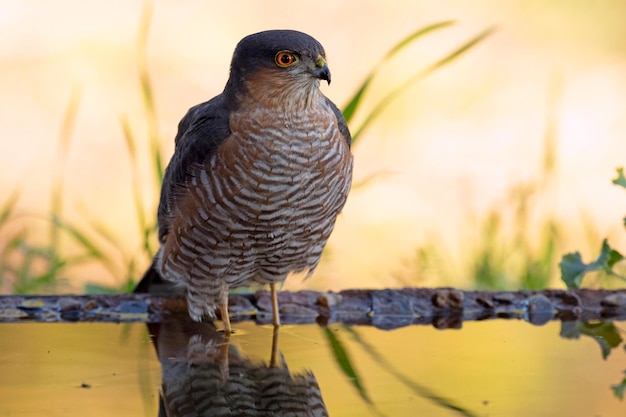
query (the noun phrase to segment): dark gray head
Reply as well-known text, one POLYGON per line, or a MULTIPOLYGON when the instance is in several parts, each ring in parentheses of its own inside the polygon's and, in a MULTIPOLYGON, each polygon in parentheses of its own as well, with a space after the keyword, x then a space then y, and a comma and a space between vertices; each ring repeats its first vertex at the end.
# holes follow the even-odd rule
POLYGON ((266 79, 273 77, 277 80, 291 81, 300 84, 310 82, 319 85, 319 80, 324 80, 330 83, 331 77, 329 69, 326 63, 326 57, 324 49, 320 43, 312 37, 302 32, 291 30, 270 30, 249 35, 242 39, 235 49, 231 63, 230 77, 225 90, 238 93, 246 90, 246 82, 261 72, 266 79))

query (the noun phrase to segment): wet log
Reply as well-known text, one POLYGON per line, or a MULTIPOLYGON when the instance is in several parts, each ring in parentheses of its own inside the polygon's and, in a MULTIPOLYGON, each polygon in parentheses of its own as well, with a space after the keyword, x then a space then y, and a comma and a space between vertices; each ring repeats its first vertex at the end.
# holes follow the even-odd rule
MULTIPOLYGON (((379 290, 354 289, 337 292, 317 292, 313 291, 281 292, 279 296, 281 319, 284 324, 313 323, 324 325, 335 323, 354 325, 369 325, 384 329, 389 329, 411 325, 433 325, 439 328, 458 328, 466 320, 517 319, 540 325, 552 320, 570 321, 611 320, 626 320, 626 290, 599 290, 583 289, 528 291, 464 291, 452 288, 404 288, 379 290)), ((153 323, 187 319, 187 308, 185 298, 175 295, 168 296, 160 294, 87 295, 58 295, 0 296, 0 322, 34 321, 39 322, 140 322, 153 323)), ((247 294, 231 294, 229 304, 232 321, 253 320, 260 324, 270 324, 272 319, 270 295, 266 290, 247 294)))

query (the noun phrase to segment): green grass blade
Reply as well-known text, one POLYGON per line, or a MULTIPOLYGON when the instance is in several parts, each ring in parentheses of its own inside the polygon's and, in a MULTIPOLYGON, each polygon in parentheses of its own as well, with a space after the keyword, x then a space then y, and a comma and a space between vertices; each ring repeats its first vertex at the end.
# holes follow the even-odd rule
POLYGON ((146 113, 150 150, 153 160, 153 164, 155 179, 159 185, 163 179, 164 171, 159 142, 160 142, 160 136, 153 89, 148 68, 147 51, 148 40, 153 10, 152 2, 146 0, 141 18, 138 36, 137 52, 139 71, 139 77, 144 107, 146 113))
POLYGON ((382 170, 373 173, 357 181, 354 181, 351 186, 351 190, 356 190, 370 185, 375 182, 391 176, 398 173, 392 171, 386 170, 382 170))
POLYGON ((558 110, 558 105, 560 100, 563 95, 563 78, 560 74, 556 74, 551 77, 551 81, 549 87, 549 91, 547 107, 546 124, 544 132, 543 149, 543 160, 542 167, 541 186, 546 187, 550 180, 555 178, 557 174, 558 158, 558 127, 559 121, 558 110))
POLYGON ((124 255, 125 251, 122 247, 121 242, 114 235, 106 226, 95 219, 91 218, 92 219, 88 219, 90 226, 98 236, 108 243, 114 248, 119 251, 120 255, 124 255))
POLYGON ((53 223, 66 232, 86 250, 88 255, 94 258, 99 259, 105 259, 106 257, 103 251, 90 239, 84 233, 74 226, 64 222, 58 218, 53 218, 53 223))
POLYGON ((436 30, 446 27, 451 26, 457 22, 450 20, 446 21, 438 22, 417 30, 406 37, 394 46, 385 56, 384 60, 386 60, 398 53, 407 46, 419 38, 436 30))
POLYGON ((139 72, 143 99, 149 115, 155 115, 154 101, 154 97, 149 77, 147 58, 147 48, 153 10, 153 6, 151 1, 145 1, 140 20, 137 42, 137 49, 139 72))
POLYGON ((417 395, 431 401, 441 407, 458 413, 463 416, 470 417, 478 417, 476 414, 465 408, 454 403, 453 401, 435 393, 431 390, 414 382, 396 369, 384 356, 379 354, 371 345, 363 340, 358 332, 349 326, 342 325, 342 329, 348 332, 356 343, 362 346, 365 352, 369 354, 379 364, 382 369, 390 374, 403 384, 413 391, 417 395))
POLYGON ((10 219, 14 212, 19 196, 20 192, 16 189, 11 194, 7 200, 4 203, 0 209, 0 228, 10 219))
POLYGON ((414 75, 395 89, 382 98, 366 117, 360 126, 352 132, 352 139, 354 144, 366 128, 370 126, 375 119, 384 111, 389 104, 401 94, 408 89, 409 86, 426 77, 436 70, 450 63, 478 44, 494 32, 494 28, 490 28, 475 36, 460 47, 414 75))
POLYGON ((342 111, 344 117, 347 123, 350 123, 356 111, 357 110, 365 92, 376 75, 381 65, 419 38, 434 31, 454 24, 454 21, 444 21, 421 28, 410 34, 391 48, 375 66, 358 89, 354 96, 349 101, 342 111))
POLYGON ((371 404, 372 403, 354 367, 346 349, 341 342, 330 328, 326 327, 324 329, 324 333, 328 341, 334 358, 342 371, 348 378, 361 397, 366 403, 371 404))
POLYGON ((132 164, 136 164, 137 158, 137 154, 136 141, 128 120, 126 116, 120 116, 120 124, 122 128, 123 134, 127 148, 128 153, 132 164))
MULTIPOLYGON (((72 136, 76 121, 82 95, 82 87, 74 85, 64 115, 59 135, 55 173, 53 178, 51 200, 51 212, 53 217, 61 217, 63 198, 63 176, 72 136)), ((58 228, 52 222, 50 232, 50 246, 54 248, 58 247, 58 228)))
POLYGON ((147 238, 146 230, 148 230, 145 210, 143 202, 142 188, 140 184, 140 179, 138 169, 138 161, 136 147, 136 141, 133 134, 127 119, 122 116, 121 122, 125 140, 130 158, 132 173, 132 179, 133 197, 137 220, 143 242, 143 247, 149 251, 150 248, 147 238))
MULTIPOLYGON (((156 188, 160 189, 164 175, 164 167, 158 122, 154 94, 148 69, 147 52, 148 38, 153 11, 152 1, 146 1, 141 18, 138 39, 138 51, 139 77, 147 121, 148 135, 150 150, 150 165, 152 169, 156 188)), ((148 257, 153 257, 155 250, 152 246, 153 239, 151 239, 157 229, 156 221, 148 223, 140 192, 141 187, 138 174, 135 174, 134 191, 134 197, 142 240, 142 248, 148 257)))
POLYGON ((345 120, 348 125, 351 121, 357 108, 358 107, 365 92, 371 82, 373 78, 374 74, 372 74, 366 78, 366 79, 355 94, 342 111, 345 120))
POLYGON ((47 246, 35 246, 30 244, 25 234, 21 233, 13 238, 7 248, 13 254, 17 254, 20 260, 8 266, 2 265, 2 271, 7 272, 15 278, 11 281, 12 292, 16 294, 23 294, 37 292, 47 292, 55 288, 60 281, 59 276, 60 271, 67 265, 67 260, 61 259, 56 251, 47 246))
POLYGON ((463 54, 481 42, 495 31, 495 28, 490 28, 480 33, 457 49, 443 58, 437 61, 426 69, 424 72, 425 75, 435 71, 435 70, 448 64, 458 58, 463 54))
POLYGON ((113 276, 119 276, 119 271, 116 270, 114 261, 107 255, 105 251, 98 247, 98 245, 83 232, 76 227, 65 222, 58 218, 53 218, 53 222, 62 230, 64 231, 80 245, 86 252, 86 259, 97 260, 107 269, 108 269, 113 276))
MULTIPOLYGON (((124 248, 119 238, 113 234, 108 226, 100 221, 97 217, 90 213, 88 208, 81 206, 80 208, 84 218, 88 221, 89 228, 93 231, 98 238, 102 240, 118 253, 123 260, 128 253, 124 248)), ((104 250, 100 249, 103 253, 104 250)))

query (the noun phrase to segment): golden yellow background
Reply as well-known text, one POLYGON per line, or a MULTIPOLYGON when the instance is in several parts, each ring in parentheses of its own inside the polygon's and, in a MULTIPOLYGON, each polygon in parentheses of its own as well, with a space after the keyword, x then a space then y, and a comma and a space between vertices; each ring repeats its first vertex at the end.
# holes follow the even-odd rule
MULTIPOLYGON (((546 127, 552 121, 558 150, 556 178, 547 201, 538 201, 538 213, 554 213, 566 232, 563 251, 582 250, 587 259, 597 253, 601 237, 610 236, 612 246, 624 248, 626 241, 620 221, 626 211, 626 193, 610 184, 615 168, 626 164, 626 1, 495 1, 337 1, 315 2, 249 1, 158 1, 153 4, 147 58, 157 106, 158 123, 167 160, 171 154, 177 123, 189 107, 220 93, 226 80, 232 50, 242 36, 265 29, 290 28, 310 33, 326 47, 334 82, 323 91, 342 108, 374 65, 398 41, 421 26, 452 19, 458 23, 427 36, 386 65, 363 104, 370 107, 382 94, 488 27, 496 31, 468 53, 404 92, 355 146, 356 182, 377 174, 374 180, 353 191, 330 243, 329 261, 307 285, 317 288, 384 287, 407 283, 397 277, 420 245, 434 240, 449 250, 450 262, 458 261, 477 239, 476 217, 505 200, 513 185, 540 176, 546 127), (587 239, 584 217, 599 240, 587 239)), ((137 37, 144 1, 87 2, 75 0, 37 1, 0 1, 0 202, 17 188, 21 191, 18 220, 12 226, 28 228, 35 238, 46 226, 53 175, 61 169, 65 179, 63 215, 78 225, 94 220, 105 225, 124 243, 119 249, 130 254, 140 251, 131 186, 131 167, 119 119, 126 116, 137 138, 146 138, 146 120, 138 82, 137 37), (56 156, 63 117, 73 91, 81 98, 67 159, 60 169, 56 156)), ((73 289, 88 280, 115 285, 115 279, 99 268, 75 270, 73 289)), ((152 191, 146 156, 139 167, 147 185, 143 197, 155 213, 158 196, 152 191)), ((464 285, 470 277, 460 276, 449 282, 420 282, 429 285, 464 285)), ((288 281, 286 288, 299 288, 299 279, 288 281)), ((140 150, 144 156, 148 151, 144 139, 140 150)))

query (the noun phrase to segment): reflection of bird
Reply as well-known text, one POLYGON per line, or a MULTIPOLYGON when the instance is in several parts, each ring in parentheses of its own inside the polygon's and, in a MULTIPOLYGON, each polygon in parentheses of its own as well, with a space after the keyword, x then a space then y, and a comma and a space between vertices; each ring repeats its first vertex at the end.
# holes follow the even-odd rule
POLYGON ((351 183, 352 159, 350 152, 350 133, 340 111, 319 89, 320 80, 331 81, 323 47, 315 39, 299 31, 277 30, 249 35, 240 41, 234 52, 228 81, 222 94, 191 109, 179 124, 175 152, 165 172, 158 214, 160 250, 136 291, 145 291, 151 281, 161 276, 186 288, 190 316, 198 322, 205 314, 213 318, 216 306, 220 308, 226 330, 231 331, 228 316, 228 289, 253 283, 270 284, 273 298, 274 323, 279 323, 275 284, 282 282, 290 272, 313 271, 347 197, 351 183))
MULTIPOLYGON (((177 417, 198 416, 268 416, 328 416, 315 375, 308 371, 292 375, 286 366, 268 366, 250 361, 233 346, 229 346, 228 335, 217 331, 213 323, 198 323, 186 321, 149 325, 162 367, 162 387, 159 416, 177 417)), ((274 345, 272 353, 277 349, 274 345)))

